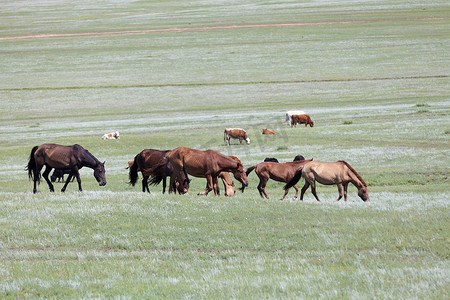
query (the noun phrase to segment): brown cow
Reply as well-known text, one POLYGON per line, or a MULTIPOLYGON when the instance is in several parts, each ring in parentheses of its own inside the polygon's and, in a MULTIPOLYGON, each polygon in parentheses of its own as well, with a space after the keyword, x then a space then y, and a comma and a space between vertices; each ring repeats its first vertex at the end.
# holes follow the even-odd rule
POLYGON ((239 140, 242 145, 242 140, 244 140, 248 143, 246 144, 250 144, 250 139, 248 138, 245 130, 240 128, 226 128, 224 132, 224 140, 226 140, 227 145, 230 146, 230 138, 239 139, 239 140))
POLYGON ((262 134, 272 135, 276 134, 275 131, 271 130, 266 129, 268 128, 263 128, 262 134))
POLYGON ((291 124, 291 128, 294 127, 296 127, 297 124, 305 124, 305 127, 307 127, 307 125, 311 125, 309 126, 312 127, 314 126, 314 122, 311 119, 309 115, 305 114, 303 115, 293 115, 292 117, 291 124))

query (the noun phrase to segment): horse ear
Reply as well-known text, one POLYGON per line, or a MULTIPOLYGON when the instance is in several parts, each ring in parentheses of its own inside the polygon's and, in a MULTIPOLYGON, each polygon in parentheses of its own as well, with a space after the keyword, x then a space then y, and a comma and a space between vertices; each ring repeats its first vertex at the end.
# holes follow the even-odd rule
POLYGON ((105 160, 103 163, 103 166, 106 162, 105 160))

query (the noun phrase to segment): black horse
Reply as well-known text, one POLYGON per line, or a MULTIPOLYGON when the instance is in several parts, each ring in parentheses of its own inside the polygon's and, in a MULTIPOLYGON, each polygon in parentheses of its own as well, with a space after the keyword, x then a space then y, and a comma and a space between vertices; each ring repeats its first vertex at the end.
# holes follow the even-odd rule
MULTIPOLYGON (((60 182, 64 183, 64 175, 69 174, 70 174, 71 170, 69 169, 60 170, 55 168, 50 178, 52 183, 53 182, 60 182)), ((74 181, 75 177, 73 177, 72 179, 72 183, 74 181)))
POLYGON ((88 167, 94 169, 94 176, 101 187, 102 186, 106 185, 104 162, 102 163, 89 152, 81 146, 77 144, 70 146, 66 146, 55 144, 42 144, 44 145, 32 147, 29 160, 27 167, 29 178, 34 181, 33 193, 37 193, 36 183, 40 183, 40 173, 44 165, 46 166, 43 176, 47 183, 51 192, 54 192, 54 187, 48 177, 49 174, 53 168, 60 170, 70 169, 69 175, 61 191, 64 192, 66 188, 73 176, 78 180, 79 191, 82 191, 81 182, 79 171, 82 167, 88 167))

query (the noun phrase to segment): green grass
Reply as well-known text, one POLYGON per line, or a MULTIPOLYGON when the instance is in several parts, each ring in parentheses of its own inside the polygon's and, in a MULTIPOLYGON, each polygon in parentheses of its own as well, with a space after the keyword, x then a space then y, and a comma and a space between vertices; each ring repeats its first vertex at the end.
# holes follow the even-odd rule
POLYGON ((353 1, 344 3, 310 2, 249 1, 232 3, 168 1, 97 3, 89 1, 58 5, 49 2, 3 3, 0 30, 0 291, 0 298, 334 298, 404 298, 449 299, 449 191, 448 184, 450 109, 449 100, 448 5, 445 1, 371 1, 353 1), (362 203, 352 185, 349 189, 349 201, 335 203, 338 188, 319 185, 317 191, 323 203, 317 203, 308 190, 304 202, 292 201, 293 191, 281 202, 283 184, 270 180, 266 189, 271 199, 263 201, 257 191, 258 179, 254 172, 249 175, 250 187, 233 198, 196 196, 206 185, 205 179, 193 178, 188 196, 161 195, 162 186, 152 187, 150 196, 128 185, 127 162, 144 148, 171 149, 180 146, 209 149, 240 157, 246 168, 274 156, 282 162, 291 161, 297 154, 323 161, 347 160, 369 184, 371 203, 362 203), (72 182, 65 193, 50 193, 44 181, 35 196, 24 169, 32 146, 49 142, 82 145, 106 164, 108 185, 99 188, 90 169, 81 169, 83 193, 72 182), (224 127, 244 127, 248 132, 252 144, 226 146, 222 136, 224 127), (316 126, 291 128, 284 123, 286 110, 302 109, 311 116, 316 126), (102 141, 102 134, 119 129, 121 140, 102 141), (262 136, 262 127, 277 131, 276 136, 262 136), (45 37, 33 36, 42 34, 57 34, 45 37))

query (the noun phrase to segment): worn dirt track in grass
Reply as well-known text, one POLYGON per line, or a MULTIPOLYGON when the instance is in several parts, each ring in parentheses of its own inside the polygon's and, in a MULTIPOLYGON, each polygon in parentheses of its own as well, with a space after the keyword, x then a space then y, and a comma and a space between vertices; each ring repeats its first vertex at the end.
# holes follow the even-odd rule
POLYGON ((177 27, 157 29, 137 30, 110 31, 102 32, 63 33, 55 33, 31 35, 0 37, 0 40, 33 39, 63 37, 90 36, 130 35, 135 34, 167 33, 197 31, 222 30, 242 29, 246 28, 250 29, 257 28, 297 27, 306 26, 317 26, 338 25, 353 24, 376 23, 398 22, 411 21, 436 21, 445 20, 448 18, 438 18, 431 17, 427 18, 409 18, 403 19, 381 20, 371 20, 349 21, 316 22, 298 23, 261 24, 228 25, 214 26, 188 27, 177 27))

